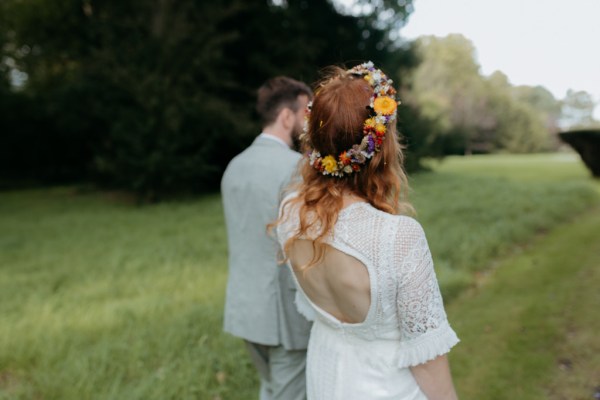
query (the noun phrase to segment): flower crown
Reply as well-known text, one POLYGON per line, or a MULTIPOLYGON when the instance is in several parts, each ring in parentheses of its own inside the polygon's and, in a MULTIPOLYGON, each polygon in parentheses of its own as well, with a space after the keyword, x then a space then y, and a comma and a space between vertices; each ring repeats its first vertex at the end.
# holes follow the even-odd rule
MULTIPOLYGON (((317 151, 313 149, 307 155, 311 166, 318 170, 324 175, 329 175, 341 177, 360 171, 362 166, 380 150, 387 131, 387 124, 395 120, 396 116, 397 104, 395 97, 396 92, 392 85, 392 81, 380 70, 375 68, 373 63, 369 61, 347 70, 345 74, 362 76, 372 86, 373 90, 369 106, 371 113, 370 117, 363 123, 363 138, 360 144, 355 145, 350 149, 342 152, 337 158, 332 155, 323 156, 317 151)), ((312 102, 308 105, 304 129, 304 137, 307 138, 308 126, 312 102)))

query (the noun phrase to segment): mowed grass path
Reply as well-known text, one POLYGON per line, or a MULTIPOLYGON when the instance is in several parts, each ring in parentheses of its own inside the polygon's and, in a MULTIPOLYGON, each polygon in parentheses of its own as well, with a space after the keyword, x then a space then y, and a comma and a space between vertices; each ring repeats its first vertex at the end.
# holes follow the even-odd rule
MULTIPOLYGON (((255 399, 257 379, 240 341, 222 333, 222 311, 226 272, 226 245, 220 196, 213 195, 198 200, 137 207, 115 196, 71 188, 0 192, 0 399, 255 399)), ((589 329, 598 325, 587 313, 579 312, 568 321, 554 318, 547 324, 544 315, 566 315, 567 307, 591 307, 598 298, 585 295, 598 275, 585 275, 586 267, 598 261, 596 253, 588 254, 588 263, 577 264, 577 274, 561 275, 562 268, 522 269, 515 255, 490 274, 495 259, 505 257, 548 230, 565 225, 598 203, 598 191, 579 162, 563 155, 450 158, 432 173, 416 175, 412 181, 418 217, 426 229, 452 322, 464 342, 451 354, 458 387, 464 399, 498 398, 543 399, 542 393, 560 393, 558 387, 585 387, 576 371, 597 360, 575 357, 598 342, 589 329), (534 388, 517 397, 505 397, 502 391, 517 387, 510 372, 517 368, 514 359, 522 359, 522 387, 534 388), (549 355, 539 360, 527 352, 543 342, 549 355), (556 375, 558 354, 566 368, 571 374, 556 375), (551 282, 555 284, 556 301, 547 304, 551 282), (570 327, 568 341, 561 339, 566 326, 570 327), (505 291, 493 289, 505 279, 505 291), (536 333, 518 336, 515 332, 536 333), (549 385, 548 380, 565 384, 549 385)), ((584 258, 585 248, 565 246, 561 252, 572 262, 584 258)), ((534 240, 542 256, 559 243, 534 240)), ((592 243, 590 237, 581 232, 574 244, 592 243)), ((593 225, 597 219, 591 217, 583 219, 593 225)), ((546 260, 559 260, 557 255, 546 260)))

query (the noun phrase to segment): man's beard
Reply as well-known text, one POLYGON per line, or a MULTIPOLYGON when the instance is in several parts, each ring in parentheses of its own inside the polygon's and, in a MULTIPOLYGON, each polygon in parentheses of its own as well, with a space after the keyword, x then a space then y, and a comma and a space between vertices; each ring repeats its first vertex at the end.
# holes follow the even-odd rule
POLYGON ((295 132, 294 133, 292 136, 292 150, 299 152, 300 152, 300 147, 302 147, 302 146, 300 142, 300 135, 295 132))
POLYGON ((299 152, 301 151, 301 144, 300 135, 302 134, 302 130, 298 129, 295 129, 292 133, 291 137, 292 141, 292 147, 291 145, 292 150, 299 152))

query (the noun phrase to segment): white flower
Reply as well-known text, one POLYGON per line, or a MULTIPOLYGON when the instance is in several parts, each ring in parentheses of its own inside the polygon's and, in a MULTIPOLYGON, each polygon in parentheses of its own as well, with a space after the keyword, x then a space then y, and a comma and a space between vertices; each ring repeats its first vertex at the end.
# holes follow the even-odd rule
POLYGON ((382 116, 378 115, 374 117, 377 124, 384 124, 386 123, 386 119, 385 116, 382 116))
POLYGON ((309 157, 309 161, 310 165, 314 165, 315 161, 321 157, 320 153, 316 151, 313 150, 310 155, 309 157))

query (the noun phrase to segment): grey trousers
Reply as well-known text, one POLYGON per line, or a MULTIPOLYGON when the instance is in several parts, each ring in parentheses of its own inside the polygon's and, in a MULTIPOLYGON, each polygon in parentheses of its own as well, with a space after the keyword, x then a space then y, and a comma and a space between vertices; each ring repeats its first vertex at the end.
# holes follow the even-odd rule
POLYGON ((262 400, 306 400, 306 379, 305 375, 306 361, 306 350, 287 350, 281 346, 267 346, 246 341, 246 344, 252 360, 259 373, 261 381, 259 399, 262 400))

